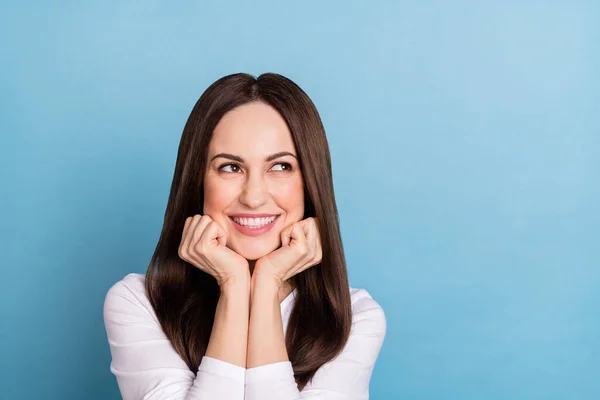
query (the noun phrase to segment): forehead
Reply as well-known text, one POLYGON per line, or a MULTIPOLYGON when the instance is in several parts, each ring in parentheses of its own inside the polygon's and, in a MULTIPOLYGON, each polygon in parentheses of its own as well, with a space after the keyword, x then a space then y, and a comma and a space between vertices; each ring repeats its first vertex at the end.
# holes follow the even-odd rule
POLYGON ((271 106, 261 102, 251 102, 238 107, 224 115, 215 128, 209 148, 209 154, 224 152, 240 155, 248 158, 259 157, 281 151, 287 151, 294 152, 295 148, 291 134, 283 117, 271 106))

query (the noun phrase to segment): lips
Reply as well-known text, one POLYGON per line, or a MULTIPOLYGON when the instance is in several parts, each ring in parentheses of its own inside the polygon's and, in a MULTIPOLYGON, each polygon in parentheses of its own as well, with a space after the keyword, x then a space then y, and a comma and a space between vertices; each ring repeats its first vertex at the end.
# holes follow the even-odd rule
POLYGON ((277 216, 271 216, 273 217, 263 218, 246 218, 232 217, 233 220, 237 223, 241 225, 246 226, 250 228, 259 228, 265 225, 267 225, 274 221, 275 217, 277 216))
POLYGON ((229 215, 230 217, 245 218, 266 218, 274 216, 278 216, 280 214, 255 214, 242 213, 238 214, 233 214, 229 215))
POLYGON ((259 236, 270 231, 277 221, 280 215, 266 214, 255 214, 251 217, 260 218, 265 218, 275 216, 275 219, 270 223, 260 227, 256 228, 249 226, 242 225, 235 221, 233 217, 245 218, 249 217, 243 217, 250 214, 237 214, 231 216, 229 218, 232 223, 239 232, 245 235, 254 237, 259 236))

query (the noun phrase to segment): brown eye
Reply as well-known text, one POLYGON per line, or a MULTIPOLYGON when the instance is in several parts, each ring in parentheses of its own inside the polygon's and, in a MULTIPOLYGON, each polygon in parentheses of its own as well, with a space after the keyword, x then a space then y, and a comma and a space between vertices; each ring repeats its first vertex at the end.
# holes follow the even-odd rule
POLYGON ((240 168, 239 165, 230 163, 231 164, 225 164, 219 167, 219 171, 227 172, 230 173, 234 173, 239 172, 240 168), (232 170, 230 171, 224 171, 226 170, 222 169, 226 167, 233 167, 231 168, 232 170))
POLYGON ((285 166, 285 169, 275 169, 278 171, 291 171, 292 169, 292 168, 291 164, 286 162, 281 162, 283 163, 278 163, 273 166, 274 167, 278 165, 283 166, 285 166))

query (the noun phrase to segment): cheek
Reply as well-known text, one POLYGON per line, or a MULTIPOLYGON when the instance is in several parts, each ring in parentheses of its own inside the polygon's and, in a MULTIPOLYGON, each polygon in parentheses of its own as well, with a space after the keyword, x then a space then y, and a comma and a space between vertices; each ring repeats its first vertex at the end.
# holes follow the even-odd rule
POLYGON ((279 185, 273 192, 273 196, 280 207, 286 211, 288 222, 296 222, 302 219, 304 212, 304 198, 303 181, 300 179, 294 180, 284 185, 279 185))
POLYGON ((218 217, 220 213, 223 213, 227 207, 237 195, 235 185, 224 182, 219 182, 213 179, 207 178, 204 182, 204 206, 203 213, 214 219, 218 217))

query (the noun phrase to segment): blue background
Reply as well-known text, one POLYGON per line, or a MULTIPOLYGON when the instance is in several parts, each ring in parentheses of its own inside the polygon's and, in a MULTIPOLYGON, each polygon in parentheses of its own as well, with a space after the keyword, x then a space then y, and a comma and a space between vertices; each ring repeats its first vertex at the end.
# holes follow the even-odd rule
POLYGON ((296 81, 311 96, 322 116, 331 146, 337 200, 352 287, 365 287, 387 312, 387 337, 371 381, 371 399, 596 399, 600 397, 600 211, 600 24, 600 3, 568 1, 475 1, 305 2, 258 1, 248 2, 71 1, 35 2, 2 1, 0 11, 0 144, 2 247, 0 350, 2 399, 118 399, 117 382, 109 371, 110 355, 102 318, 103 299, 109 287, 131 271, 144 273, 158 239, 183 125, 198 97, 212 81, 232 72, 278 72, 296 81))

